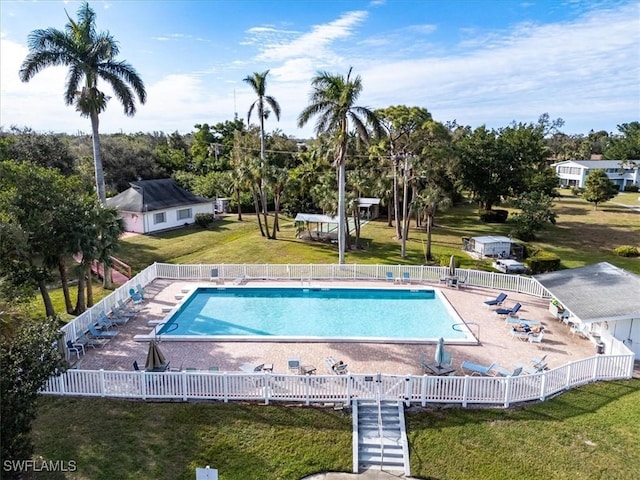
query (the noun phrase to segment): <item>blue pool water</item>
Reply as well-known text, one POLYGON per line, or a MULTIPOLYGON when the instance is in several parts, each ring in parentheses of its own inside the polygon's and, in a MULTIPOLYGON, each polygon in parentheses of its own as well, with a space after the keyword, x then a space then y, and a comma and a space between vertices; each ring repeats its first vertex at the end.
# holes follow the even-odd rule
POLYGON ((440 338, 465 340, 471 337, 466 328, 462 331, 454 330, 451 325, 462 322, 451 307, 432 290, 366 289, 260 288, 197 288, 170 317, 158 332, 166 339, 184 337, 204 337, 253 340, 324 340, 328 339, 353 340, 367 340, 424 341, 440 338))

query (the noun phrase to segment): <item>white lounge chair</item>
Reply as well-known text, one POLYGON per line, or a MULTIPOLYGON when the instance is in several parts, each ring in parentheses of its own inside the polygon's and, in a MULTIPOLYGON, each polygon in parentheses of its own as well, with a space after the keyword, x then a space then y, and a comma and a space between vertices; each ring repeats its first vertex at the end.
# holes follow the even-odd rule
POLYGON ((471 362, 463 361, 461 367, 463 371, 466 370, 470 371, 472 375, 478 374, 479 375, 488 375, 491 371, 496 365, 495 361, 488 366, 476 364, 471 362))

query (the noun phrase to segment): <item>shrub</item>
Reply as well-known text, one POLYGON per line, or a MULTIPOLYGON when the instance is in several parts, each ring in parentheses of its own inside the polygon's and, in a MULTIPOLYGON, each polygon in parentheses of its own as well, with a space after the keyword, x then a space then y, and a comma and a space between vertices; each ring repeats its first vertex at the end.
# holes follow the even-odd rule
POLYGON ((629 245, 623 245, 613 249, 613 253, 619 256, 624 257, 636 257, 640 256, 640 251, 636 247, 629 245))
POLYGON ((575 187, 571 187, 571 191, 574 196, 580 196, 582 193, 584 189, 574 186, 575 187))
POLYGON ((560 268, 560 259, 557 255, 547 252, 541 251, 525 260, 525 263, 533 275, 557 270, 560 268))
POLYGON ((482 222, 489 223, 505 223, 507 219, 508 215, 508 210, 497 209, 495 210, 484 210, 479 212, 479 217, 482 222))
POLYGON ((629 184, 624 187, 624 191, 627 192, 638 192, 640 189, 640 187, 636 184, 629 184))
POLYGON ((203 228, 207 228, 209 225, 213 223, 215 219, 215 215, 211 213, 198 213, 195 217, 195 223, 199 226, 203 228))

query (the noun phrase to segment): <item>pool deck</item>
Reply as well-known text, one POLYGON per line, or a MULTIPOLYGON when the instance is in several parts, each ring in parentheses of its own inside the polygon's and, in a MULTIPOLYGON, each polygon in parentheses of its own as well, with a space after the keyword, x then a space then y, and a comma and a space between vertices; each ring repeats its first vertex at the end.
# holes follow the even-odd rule
MULTIPOLYGON (((523 305, 519 313, 521 318, 543 322, 545 333, 541 344, 533 344, 517 339, 509 333, 510 327, 482 302, 488 298, 495 298, 499 291, 476 287, 460 289, 441 287, 432 284, 402 285, 381 281, 333 281, 311 281, 311 287, 327 287, 440 288, 443 294, 480 341, 479 345, 447 345, 446 349, 451 352, 453 365, 459 374, 463 374, 460 365, 464 361, 487 365, 493 362, 506 369, 514 369, 517 364, 530 364, 530 359, 547 354, 547 364, 551 368, 596 354, 594 343, 580 336, 570 334, 568 326, 553 318, 548 311, 548 300, 521 294, 508 292, 506 307, 518 302, 523 305)), ((192 368, 204 370, 216 365, 222 371, 238 371, 242 364, 273 363, 275 373, 288 373, 287 360, 292 357, 300 358, 303 365, 315 365, 318 374, 330 374, 324 361, 327 357, 334 357, 348 364, 350 372, 360 374, 381 373, 423 375, 419 360, 422 353, 428 361, 434 358, 435 344, 362 343, 342 342, 269 342, 233 341, 220 342, 184 341, 162 341, 160 347, 172 368, 192 368)), ((156 280, 145 287, 146 297, 138 315, 125 325, 118 328, 119 334, 104 347, 88 350, 81 363, 81 369, 131 370, 133 360, 144 366, 149 343, 134 340, 135 335, 147 335, 151 330, 148 321, 161 321, 185 293, 198 285, 215 286, 215 282, 156 280)), ((301 286, 300 282, 249 280, 246 286, 301 286)), ((394 319, 391 311, 388 319, 394 319)))

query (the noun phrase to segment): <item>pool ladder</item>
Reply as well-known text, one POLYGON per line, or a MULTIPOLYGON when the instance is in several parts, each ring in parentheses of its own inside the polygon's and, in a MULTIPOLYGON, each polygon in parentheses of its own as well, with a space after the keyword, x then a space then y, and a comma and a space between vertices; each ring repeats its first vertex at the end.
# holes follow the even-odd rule
POLYGON ((457 323, 452 325, 452 329, 456 331, 463 332, 464 332, 464 330, 460 328, 455 328, 463 325, 467 326, 471 325, 475 325, 477 328, 477 334, 475 335, 478 342, 480 342, 480 326, 478 323, 474 322, 468 322, 464 323, 457 323))

